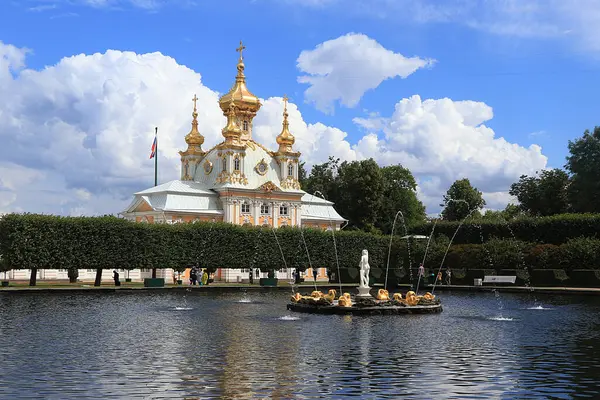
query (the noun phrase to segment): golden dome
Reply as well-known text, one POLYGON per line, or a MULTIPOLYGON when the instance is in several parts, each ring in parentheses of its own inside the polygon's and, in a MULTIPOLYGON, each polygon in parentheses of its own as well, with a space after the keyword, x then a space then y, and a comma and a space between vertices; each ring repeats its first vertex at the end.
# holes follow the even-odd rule
POLYGON ((198 115, 196 105, 197 99, 198 101, 196 94, 193 99, 194 105, 193 113, 192 114, 193 118, 192 123, 192 128, 190 132, 185 136, 185 140, 189 147, 193 147, 196 146, 200 147, 204 142, 204 138, 198 130, 198 123, 197 119, 198 115))
POLYGON ((233 101, 231 101, 227 110, 225 114, 227 117, 227 123, 226 127, 222 129, 222 134, 226 139, 226 141, 238 141, 241 135, 241 131, 235 120, 236 113, 235 110, 235 105, 233 101))
POLYGON ((235 82, 230 91, 221 97, 219 101, 220 107, 225 115, 229 110, 232 101, 238 109, 251 111, 255 113, 260 109, 261 104, 258 98, 247 89, 244 71, 245 66, 243 62, 243 57, 242 53, 245 48, 240 40, 240 47, 236 49, 240 54, 239 60, 237 66, 237 73, 235 82))
POLYGON ((288 99, 285 95, 283 99, 284 101, 284 111, 283 115, 284 117, 282 126, 283 125, 281 133, 276 137, 276 141, 279 145, 279 149, 278 152, 293 152, 292 147, 295 142, 295 138, 289 130, 289 126, 287 108, 287 103, 288 99))

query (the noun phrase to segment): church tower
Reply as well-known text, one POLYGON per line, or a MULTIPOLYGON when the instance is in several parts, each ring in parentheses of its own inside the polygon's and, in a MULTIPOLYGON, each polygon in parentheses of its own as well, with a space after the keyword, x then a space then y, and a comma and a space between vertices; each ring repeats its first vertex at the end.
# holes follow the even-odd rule
POLYGON ((191 131, 185 136, 185 140, 188 146, 186 151, 180 151, 179 153, 181 157, 181 180, 193 180, 197 168, 200 164, 201 161, 206 154, 201 147, 205 140, 198 130, 198 123, 197 119, 198 115, 196 105, 197 107, 197 97, 195 94, 193 100, 194 106, 192 116, 193 118, 191 131))
POLYGON ((289 130, 288 114, 287 109, 287 104, 288 98, 284 94, 284 107, 282 129, 281 133, 277 136, 276 141, 279 146, 278 151, 273 153, 274 158, 276 159, 280 169, 281 185, 283 189, 300 189, 300 186, 298 178, 299 168, 299 158, 302 153, 293 151, 293 146, 295 142, 295 138, 289 130))
POLYGON ((228 93, 220 98, 219 105, 226 117, 231 110, 231 106, 233 103, 233 113, 235 118, 235 122, 240 129, 241 133, 240 138, 242 142, 247 141, 252 139, 252 121, 261 107, 261 104, 258 98, 248 90, 244 73, 245 65, 243 61, 243 50, 246 48, 240 40, 240 46, 235 50, 239 52, 239 58, 237 66, 237 73, 234 84, 228 93))
POLYGON ((251 171, 246 169, 254 166, 245 166, 246 147, 247 143, 252 141, 252 122, 261 106, 259 99, 249 91, 246 85, 246 78, 244 72, 243 51, 245 47, 240 40, 240 45, 236 50, 239 54, 235 81, 231 89, 219 99, 219 105, 227 119, 227 126, 221 130, 225 141, 216 147, 219 151, 219 160, 218 164, 219 174, 216 179, 216 183, 238 183, 246 185, 248 181, 246 175, 251 171))

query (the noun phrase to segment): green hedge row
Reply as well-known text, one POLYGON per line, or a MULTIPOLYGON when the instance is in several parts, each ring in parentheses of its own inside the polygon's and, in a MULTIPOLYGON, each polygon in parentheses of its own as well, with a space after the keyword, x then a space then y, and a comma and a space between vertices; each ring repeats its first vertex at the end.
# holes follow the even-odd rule
MULTIPOLYGON (((310 229, 283 228, 275 230, 259 227, 245 227, 224 223, 154 224, 135 223, 114 217, 64 217, 30 214, 10 214, 0 218, 0 255, 2 259, 2 269, 99 269, 172 268, 181 270, 197 263, 203 267, 214 268, 241 268, 256 267, 264 269, 299 268, 303 270, 311 265, 333 269, 337 266, 332 233, 310 229)), ((358 265, 363 247, 369 250, 371 263, 380 266, 387 258, 389 237, 373 235, 357 231, 335 233, 339 264, 346 267, 358 265)), ((392 245, 392 254, 398 248, 392 245)))
MULTIPOLYGON (((493 238, 515 239, 533 243, 556 244, 562 244, 573 238, 583 237, 600 238, 600 214, 562 214, 554 216, 531 218, 519 218, 509 222, 493 221, 481 221, 471 220, 464 223, 458 232, 453 242, 457 244, 480 244, 493 238)), ((434 228, 436 233, 452 237, 459 226, 460 222, 439 221, 434 228)), ((434 222, 425 224, 412 227, 411 232, 415 234, 430 235, 434 222)))
MULTIPOLYGON (((336 273, 337 265, 332 232, 310 229, 246 227, 217 223, 196 223, 169 225, 135 223, 113 217, 63 217, 29 214, 9 214, 0 219, 0 269, 99 269, 172 268, 180 270, 197 263, 202 267, 215 268, 260 268, 264 270, 288 268, 307 269, 310 265, 329 268, 336 273)), ((482 244, 461 244, 449 246, 449 238, 442 235, 432 238, 424 265, 433 272, 439 268, 446 253, 444 265, 458 271, 476 269, 502 270, 562 269, 568 272, 575 269, 595 269, 600 267, 600 240, 591 238, 570 239, 561 245, 535 244, 509 239, 491 239, 482 244)), ((369 249, 372 274, 376 279, 384 280, 391 237, 370 234, 358 231, 337 231, 335 237, 340 269, 357 269, 362 249, 369 249)), ((410 248, 405 240, 394 236, 389 254, 390 276, 402 278, 416 275, 416 268, 424 258, 427 240, 411 241, 410 248)), ((348 270, 339 273, 351 277, 354 271, 348 270)))

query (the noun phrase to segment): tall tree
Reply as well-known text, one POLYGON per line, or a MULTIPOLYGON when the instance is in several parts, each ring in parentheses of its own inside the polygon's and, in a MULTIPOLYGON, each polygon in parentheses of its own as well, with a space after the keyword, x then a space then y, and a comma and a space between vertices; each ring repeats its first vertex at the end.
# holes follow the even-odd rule
MULTIPOLYGON (((381 196, 380 212, 376 222, 376 227, 384 233, 391 233, 394 219, 397 212, 401 210, 407 225, 412 225, 425 221, 425 206, 418 200, 416 191, 417 187, 416 181, 411 172, 406 168, 400 165, 381 167, 383 179, 383 190, 381 196)), ((395 232, 403 232, 401 229, 395 232)))
POLYGON ((468 179, 465 178, 454 182, 443 197, 443 203, 439 205, 443 207, 442 216, 445 220, 463 220, 471 212, 478 212, 486 203, 482 196, 482 192, 473 187, 468 179))
POLYGON ((304 191, 311 194, 315 194, 317 191, 323 194, 325 198, 336 203, 337 197, 336 181, 339 165, 339 158, 335 158, 330 156, 328 161, 322 164, 315 165, 313 166, 309 175, 306 179, 302 187, 304 191))
POLYGON ((592 132, 586 130, 581 138, 569 142, 568 147, 570 154, 567 158, 566 168, 571 174, 571 183, 569 187, 569 198, 574 212, 600 212, 600 179, 598 179, 600 172, 600 126, 596 126, 592 132))
POLYGON ((547 216, 569 212, 569 208, 568 190, 570 181, 567 173, 561 169, 543 170, 536 176, 532 176, 522 175, 518 182, 512 184, 509 193, 518 199, 522 210, 533 216, 547 216))
POLYGON ((348 227, 354 227, 368 231, 372 231, 375 227, 380 211, 381 198, 383 191, 383 175, 379 166, 373 159, 358 161, 344 162, 338 167, 337 186, 337 202, 338 209, 349 221, 348 227))
POLYGON ((308 178, 307 173, 305 166, 305 162, 301 162, 299 165, 298 176, 298 180, 302 188, 304 188, 306 184, 307 178, 308 178))

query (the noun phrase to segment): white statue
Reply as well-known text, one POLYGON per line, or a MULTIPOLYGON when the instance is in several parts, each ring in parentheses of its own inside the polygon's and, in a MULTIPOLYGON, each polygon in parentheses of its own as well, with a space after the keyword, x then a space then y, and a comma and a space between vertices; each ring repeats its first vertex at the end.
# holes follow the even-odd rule
POLYGON ((359 287, 362 288, 369 288, 369 278, 370 266, 368 260, 368 252, 366 249, 362 251, 362 255, 361 260, 359 265, 360 271, 360 282, 359 287))

